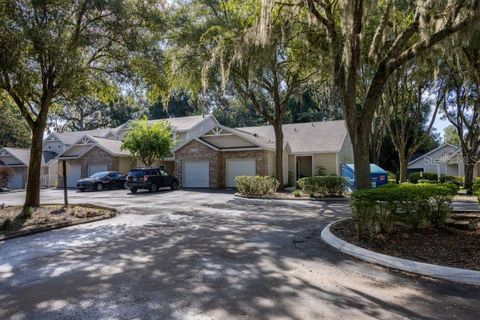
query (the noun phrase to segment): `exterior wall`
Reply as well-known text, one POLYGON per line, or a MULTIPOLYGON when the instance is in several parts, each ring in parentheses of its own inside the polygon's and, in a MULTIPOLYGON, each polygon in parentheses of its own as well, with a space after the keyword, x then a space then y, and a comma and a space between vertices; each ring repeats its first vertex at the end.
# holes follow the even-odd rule
POLYGON ((119 166, 118 171, 122 173, 123 174, 128 174, 129 171, 136 166, 136 162, 130 157, 121 157, 123 158, 119 158, 119 166))
MULTIPOLYGON (((197 137, 198 137, 204 134, 212 129, 218 125, 218 124, 214 119, 213 117, 208 117, 208 118, 192 129, 186 133, 185 138, 183 141, 197 137)), ((179 137, 183 133, 178 133, 179 137)))
POLYGON ((289 184, 293 186, 295 185, 297 179, 296 174, 296 166, 295 155, 289 154, 288 157, 288 172, 289 184))
POLYGON ((272 151, 268 151, 266 152, 267 156, 267 175, 273 177, 275 174, 275 153, 272 151))
POLYGON ((221 152, 211 148, 195 140, 193 140, 175 152, 175 174, 179 179, 181 181, 183 177, 183 163, 188 160, 209 160, 209 188, 220 188, 225 186, 225 173, 226 161, 227 159, 250 158, 256 158, 256 175, 268 175, 269 170, 268 165, 268 151, 263 150, 243 151, 237 151, 221 152))
POLYGON ((337 174, 337 154, 335 153, 327 153, 323 154, 314 154, 313 157, 313 168, 314 172, 316 172, 318 167, 322 167, 326 169, 328 175, 329 174, 337 174))
MULTIPOLYGON (((458 148, 448 145, 444 145, 444 146, 427 155, 421 157, 416 161, 408 166, 408 169, 423 169, 424 172, 437 173, 440 171, 441 174, 445 174, 449 171, 447 169, 448 165, 443 161, 441 161, 442 157, 450 154, 458 149, 458 148)), ((463 175, 463 166, 459 164, 459 175, 463 175)))
MULTIPOLYGON (((81 178, 88 177, 88 170, 90 164, 107 164, 107 170, 112 171, 119 171, 120 167, 120 157, 114 157, 100 148, 98 147, 94 147, 84 155, 81 158, 69 160, 66 160, 67 166, 67 176, 69 171, 69 167, 73 165, 81 165, 81 178)), ((60 163, 58 173, 58 186, 63 188, 63 171, 62 166, 60 163)))
POLYGON ((344 164, 353 163, 354 158, 353 155, 353 149, 350 137, 348 134, 347 136, 338 155, 338 162, 337 175, 341 175, 341 169, 344 164))

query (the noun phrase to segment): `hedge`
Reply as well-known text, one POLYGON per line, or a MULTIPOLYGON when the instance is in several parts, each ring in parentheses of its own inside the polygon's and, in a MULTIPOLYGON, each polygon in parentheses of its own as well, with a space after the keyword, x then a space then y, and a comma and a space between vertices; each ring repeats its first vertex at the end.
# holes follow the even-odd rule
POLYGON ((415 184, 420 180, 425 180, 438 181, 438 176, 436 173, 422 172, 424 173, 417 172, 415 172, 409 175, 409 181, 415 184))
POLYGON ((372 237, 380 233, 387 234, 392 231, 394 224, 401 223, 413 229, 416 229, 421 226, 433 226, 437 227, 443 224, 450 211, 450 204, 454 196, 458 191, 458 187, 453 184, 411 184, 393 185, 387 187, 383 187, 366 190, 360 190, 352 193, 352 205, 357 232, 358 237, 364 230, 372 237))
POLYGON ((306 177, 298 180, 297 185, 304 193, 309 194, 316 197, 339 197, 343 196, 346 190, 348 185, 348 181, 344 177, 332 176, 316 176, 312 177, 306 177))
POLYGON ((236 176, 236 182, 237 188, 240 194, 247 196, 263 196, 275 192, 278 188, 280 184, 278 180, 272 177, 266 176, 236 176))

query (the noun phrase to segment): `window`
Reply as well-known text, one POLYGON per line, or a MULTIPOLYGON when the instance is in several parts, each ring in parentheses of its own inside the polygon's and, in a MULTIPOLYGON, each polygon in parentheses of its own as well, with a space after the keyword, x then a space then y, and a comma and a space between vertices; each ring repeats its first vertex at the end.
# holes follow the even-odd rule
POLYGON ((168 176, 168 173, 166 171, 162 170, 160 172, 162 176, 166 176, 164 177, 168 176))
POLYGON ((59 148, 57 149, 61 149, 61 145, 59 143, 57 147, 59 148))

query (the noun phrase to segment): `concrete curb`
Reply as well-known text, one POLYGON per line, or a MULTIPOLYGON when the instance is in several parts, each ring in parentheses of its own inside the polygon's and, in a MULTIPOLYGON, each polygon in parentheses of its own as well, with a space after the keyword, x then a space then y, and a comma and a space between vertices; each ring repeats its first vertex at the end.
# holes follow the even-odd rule
POLYGON ((333 202, 338 201, 345 202, 350 201, 350 198, 345 198, 347 197, 341 198, 290 198, 274 198, 255 196, 245 196, 235 192, 234 196, 238 198, 246 199, 263 200, 273 200, 294 201, 307 201, 328 202, 333 202))
POLYGON ((324 228, 321 233, 321 239, 328 244, 341 252, 365 261, 387 267, 434 278, 437 278, 464 284, 476 285, 480 286, 480 271, 458 268, 442 266, 414 261, 406 259, 394 257, 374 252, 351 244, 337 237, 331 233, 330 228, 333 224, 347 219, 342 219, 331 223, 324 228))
MULTIPOLYGON (((6 235, 0 235, 0 241, 8 240, 10 239, 27 236, 48 231, 59 229, 67 227, 73 226, 90 223, 113 218, 117 215, 118 211, 117 209, 110 207, 90 204, 71 204, 71 206, 80 206, 90 208, 95 208, 107 210, 111 211, 112 213, 110 217, 106 217, 104 216, 100 217, 96 217, 88 220, 73 222, 65 222, 37 228, 36 229, 22 230, 10 233, 6 235)), ((46 204, 41 205, 60 205, 58 204, 53 204, 50 203, 46 204)))

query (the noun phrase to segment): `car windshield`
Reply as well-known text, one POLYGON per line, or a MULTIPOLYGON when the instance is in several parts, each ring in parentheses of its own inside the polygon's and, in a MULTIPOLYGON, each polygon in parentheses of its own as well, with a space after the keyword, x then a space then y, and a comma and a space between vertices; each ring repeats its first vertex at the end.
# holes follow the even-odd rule
POLYGON ((107 172, 99 172, 97 173, 96 173, 90 176, 90 178, 96 178, 98 179, 103 178, 109 173, 107 172))
POLYGON ((132 176, 144 176, 142 175, 147 174, 142 170, 133 170, 129 172, 129 175, 132 176))

